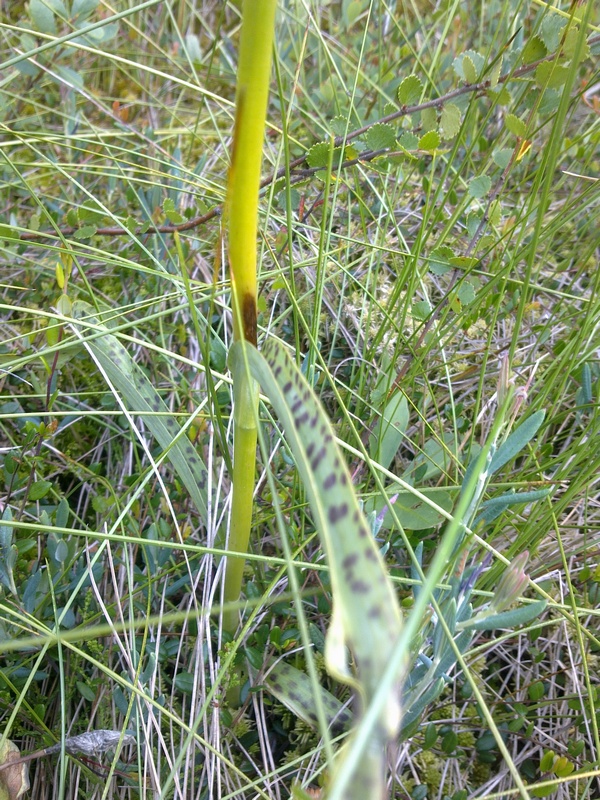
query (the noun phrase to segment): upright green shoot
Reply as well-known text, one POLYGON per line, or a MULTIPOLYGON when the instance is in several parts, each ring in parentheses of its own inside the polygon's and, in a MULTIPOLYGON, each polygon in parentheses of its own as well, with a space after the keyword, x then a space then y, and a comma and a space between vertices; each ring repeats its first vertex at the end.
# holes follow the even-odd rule
MULTIPOLYGON (((257 340, 256 289, 257 284, 256 265, 258 199, 264 132, 270 75, 276 0, 244 0, 240 44, 234 134, 227 197, 227 225, 235 340, 243 339, 255 345, 257 340)), ((235 380, 233 493, 229 549, 238 553, 247 552, 251 524, 257 436, 256 419, 258 393, 256 384, 249 382, 244 372, 240 371, 235 380)), ((224 596, 225 604, 238 600, 242 584, 244 557, 228 557, 226 568, 224 596)), ((238 623, 238 610, 225 610, 222 622, 226 631, 234 633, 238 623)))

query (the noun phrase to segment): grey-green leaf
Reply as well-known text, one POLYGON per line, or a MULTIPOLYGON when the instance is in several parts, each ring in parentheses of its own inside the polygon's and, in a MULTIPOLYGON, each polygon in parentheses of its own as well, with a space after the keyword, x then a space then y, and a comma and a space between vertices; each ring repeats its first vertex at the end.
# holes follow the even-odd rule
POLYGON ((515 492, 509 492, 495 498, 485 501, 482 505, 480 514, 476 517, 475 526, 482 522, 489 523, 495 519, 509 507, 513 505, 535 502, 546 497, 550 493, 551 489, 543 489, 534 491, 517 493, 515 492))
POLYGON ((12 515, 10 507, 7 505, 4 510, 2 517, 2 524, 0 524, 0 582, 16 596, 17 592, 13 572, 17 557, 17 549, 13 542, 13 536, 12 515))
POLYGON ((476 620, 467 627, 478 630, 493 630, 499 628, 506 628, 510 629, 530 622, 540 615, 544 610, 547 604, 547 600, 540 600, 529 604, 520 606, 516 608, 476 620))
POLYGON ((391 464, 402 442, 409 420, 409 413, 407 400, 403 393, 396 393, 386 405, 381 416, 371 436, 370 445, 370 456, 385 468, 391 464))
POLYGON ((536 434, 543 422, 545 417, 545 410, 539 410, 526 419, 514 432, 510 434, 494 455, 489 468, 490 475, 495 473, 516 456, 536 434))

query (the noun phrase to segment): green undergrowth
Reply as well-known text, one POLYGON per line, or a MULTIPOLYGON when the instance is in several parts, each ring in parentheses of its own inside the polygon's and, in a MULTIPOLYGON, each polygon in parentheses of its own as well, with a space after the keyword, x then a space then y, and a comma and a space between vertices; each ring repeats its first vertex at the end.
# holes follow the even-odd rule
MULTIPOLYGON (((240 17, 237 3, 34 1, 9 4, 1 20, 0 121, 0 470, 0 711, 3 734, 27 753, 92 729, 130 731, 138 744, 90 763, 70 756, 33 760, 29 776, 37 798, 283 798, 327 786, 326 753, 345 726, 324 737, 268 687, 270 670, 290 665, 345 705, 351 694, 325 670, 324 637, 331 619, 331 582, 305 491, 271 405, 263 401, 253 531, 236 636, 222 633, 221 580, 231 491, 232 397, 227 361, 232 321, 222 214, 230 153, 240 17), (241 681, 239 709, 225 703, 235 681, 241 681)), ((360 499, 407 617, 419 593, 415 557, 427 569, 498 418, 499 393, 512 384, 517 394, 513 430, 535 421, 535 431, 490 475, 468 546, 453 554, 436 597, 449 614, 453 591, 469 592, 475 614, 490 607, 508 575, 519 577, 511 609, 546 599, 543 615, 471 634, 426 703, 389 752, 391 798, 520 796, 592 799, 598 793, 598 486, 599 194, 599 11, 592 4, 494 3, 407 4, 345 0, 279 3, 260 204, 259 349, 268 338, 281 339, 328 411, 360 499)), ((413 644, 415 659, 446 642, 436 611, 431 607, 413 644)))

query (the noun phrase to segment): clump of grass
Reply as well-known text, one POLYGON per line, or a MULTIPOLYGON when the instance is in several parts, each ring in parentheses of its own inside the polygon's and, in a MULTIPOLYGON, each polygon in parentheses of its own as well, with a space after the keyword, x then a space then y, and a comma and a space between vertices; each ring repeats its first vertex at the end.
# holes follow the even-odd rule
MULTIPOLYGON (((4 77, 0 87, 2 138, 1 462, 4 485, 0 568, 3 731, 24 753, 90 729, 133 730, 139 747, 128 763, 35 762, 31 777, 35 797, 272 796, 298 783, 317 785, 324 757, 316 736, 303 741, 289 732, 287 713, 256 683, 241 687, 242 708, 233 712, 224 701, 242 659, 255 660, 258 677, 271 656, 304 667, 298 615, 303 608, 317 651, 329 618, 329 581, 294 464, 273 433, 260 460, 251 548, 245 572, 244 626, 231 641, 224 642, 219 615, 226 518, 230 494, 231 402, 226 363, 231 325, 227 264, 216 262, 233 124, 239 10, 232 4, 137 4, 112 12, 99 5, 12 3, 2 24, 4 77), (69 304, 79 301, 117 338, 163 401, 159 411, 136 407, 104 376, 69 323, 69 304), (154 415, 187 440, 207 467, 210 500, 202 518, 150 421, 154 415), (280 535, 288 535, 302 591, 290 591, 280 535), (274 517, 274 491, 288 514, 283 524, 274 517)), ((511 769, 556 797, 593 796, 599 739, 596 722, 597 486, 598 389, 597 148, 595 8, 463 4, 450 12, 416 5, 406 12, 368 2, 280 6, 261 202, 258 335, 286 339, 333 418, 366 511, 380 512, 386 495, 399 494, 377 534, 403 602, 410 605, 409 554, 421 544, 425 566, 434 555, 444 521, 411 487, 450 514, 465 470, 487 438, 502 357, 508 357, 518 390, 528 386, 524 417, 546 408, 545 423, 518 459, 493 477, 488 494, 551 489, 547 500, 507 509, 478 532, 494 558, 475 586, 475 597, 496 587, 505 563, 528 549, 530 579, 551 598, 541 624, 508 634, 497 631, 478 637, 422 724, 393 755, 392 796, 438 792, 459 798, 467 785, 480 796, 515 789, 511 769), (508 764, 480 712, 486 707, 511 755, 508 764)))

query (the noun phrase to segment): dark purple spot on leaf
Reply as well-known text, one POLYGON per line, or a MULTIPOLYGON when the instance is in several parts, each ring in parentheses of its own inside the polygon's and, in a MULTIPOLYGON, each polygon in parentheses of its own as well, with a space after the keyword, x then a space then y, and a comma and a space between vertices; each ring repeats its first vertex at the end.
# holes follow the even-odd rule
POLYGON ((342 562, 342 567, 347 570, 352 568, 356 564, 358 560, 358 553, 352 553, 345 557, 342 562))
POLYGON ((330 473, 326 478, 323 483, 323 487, 326 491, 332 488, 336 484, 337 480, 337 475, 334 473, 330 473))
POLYGON ((365 582, 360 580, 356 580, 351 583, 351 588, 355 593, 360 594, 364 594, 369 593, 371 589, 369 585, 365 582))
POLYGON ((329 522, 332 524, 336 523, 347 516, 348 512, 348 507, 347 503, 343 503, 338 506, 332 505, 329 510, 328 515, 329 522))
POLYGON ((323 445, 315 456, 311 462, 311 467, 313 471, 316 471, 319 466, 321 462, 326 456, 326 449, 323 445))

